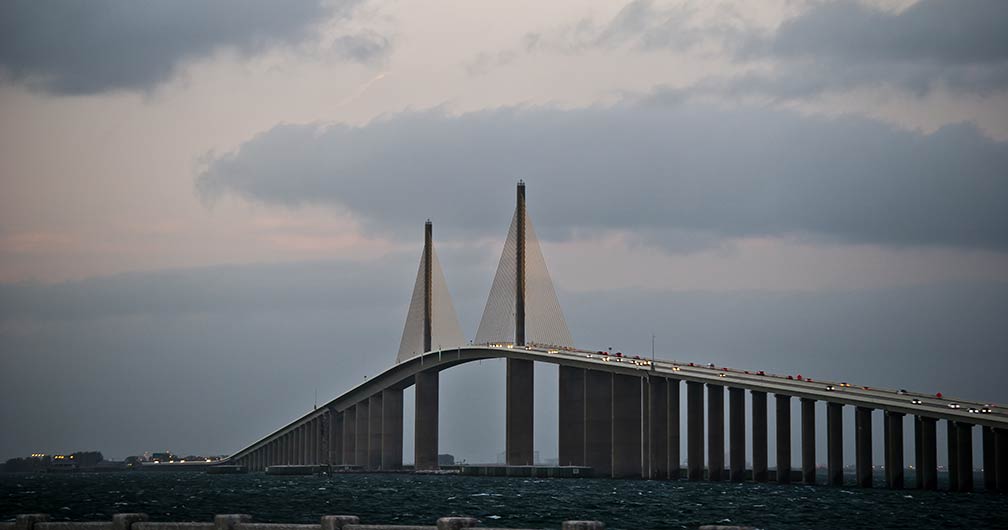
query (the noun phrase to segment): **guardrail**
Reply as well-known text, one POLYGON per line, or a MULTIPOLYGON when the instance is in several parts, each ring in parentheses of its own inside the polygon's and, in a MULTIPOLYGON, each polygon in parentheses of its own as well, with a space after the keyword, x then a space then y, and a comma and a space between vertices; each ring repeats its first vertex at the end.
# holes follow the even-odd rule
MULTIPOLYGON (((361 524, 359 517, 351 515, 323 515, 317 524, 257 523, 252 521, 252 516, 245 514, 216 514, 213 522, 159 522, 149 521, 147 514, 141 513, 114 514, 111 521, 72 522, 68 521, 51 521, 47 514, 23 514, 17 516, 15 522, 0 522, 0 530, 455 530, 478 527, 479 519, 467 517, 443 517, 436 520, 436 525, 407 525, 361 524)), ((597 521, 563 521, 561 530, 604 530, 604 523, 597 521)))

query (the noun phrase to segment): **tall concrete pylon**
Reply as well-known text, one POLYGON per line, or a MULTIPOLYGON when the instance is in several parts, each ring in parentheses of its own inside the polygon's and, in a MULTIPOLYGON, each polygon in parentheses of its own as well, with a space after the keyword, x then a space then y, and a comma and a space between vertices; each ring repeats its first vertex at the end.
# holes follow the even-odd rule
POLYGON ((398 363, 431 350, 459 347, 465 343, 456 313, 453 306, 442 269, 432 242, 432 223, 428 220, 425 225, 425 239, 423 251, 396 361, 398 363))
POLYGON ((537 238, 526 208, 525 182, 518 182, 516 207, 501 257, 474 342, 478 344, 503 343, 519 345, 532 345, 570 347, 573 343, 537 238))

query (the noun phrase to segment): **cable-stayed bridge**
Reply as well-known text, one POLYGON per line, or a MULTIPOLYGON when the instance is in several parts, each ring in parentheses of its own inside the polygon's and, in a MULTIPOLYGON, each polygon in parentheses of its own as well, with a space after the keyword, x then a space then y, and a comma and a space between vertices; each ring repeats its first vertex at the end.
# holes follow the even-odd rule
POLYGON ((938 422, 946 423, 949 489, 963 491, 974 490, 973 434, 982 436, 983 489, 1008 493, 1008 412, 1004 407, 936 395, 854 386, 846 383, 695 364, 691 362, 647 359, 575 348, 526 209, 525 185, 518 183, 516 209, 475 340, 466 345, 434 246, 430 221, 425 226, 425 242, 398 353, 393 366, 232 455, 227 461, 257 471, 276 465, 316 465, 387 471, 403 469, 403 390, 413 385, 415 393, 414 457, 416 470, 438 469, 439 373, 451 366, 484 359, 506 358, 506 459, 508 467, 533 465, 534 362, 558 364, 559 465, 591 467, 595 476, 660 479, 764 481, 816 483, 816 402, 826 403, 827 485, 844 484, 843 436, 854 436, 856 484, 871 488, 876 464, 881 464, 888 488, 938 489, 938 422), (768 467, 768 396, 772 393, 775 411, 776 470, 768 467), (791 432, 791 399, 800 399, 800 433, 791 432), (872 462, 872 438, 883 437, 884 462, 872 462), (854 407, 854 432, 843 432, 843 407, 854 407), (884 419, 882 432, 873 432, 872 416, 879 412, 884 419), (912 461, 903 453, 905 437, 913 437, 912 461), (911 461, 915 484, 905 484, 904 471, 911 461), (791 446, 797 437, 801 460, 793 464, 791 446), (681 436, 686 436, 686 466, 682 469, 681 436), (725 440, 725 388, 728 395, 728 436, 725 440), (685 418, 681 418, 681 384, 685 384, 685 418), (746 444, 752 444, 751 469, 746 466, 746 444), (908 415, 912 420, 912 432, 904 432, 908 415))

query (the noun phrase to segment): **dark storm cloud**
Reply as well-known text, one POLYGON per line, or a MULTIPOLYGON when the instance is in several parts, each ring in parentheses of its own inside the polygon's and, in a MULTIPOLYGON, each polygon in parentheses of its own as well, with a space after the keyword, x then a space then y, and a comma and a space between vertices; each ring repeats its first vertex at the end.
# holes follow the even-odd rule
MULTIPOLYGON (((334 16, 345 14, 355 2, 338 0, 335 4, 316 0, 297 2, 278 2, 266 0, 224 0, 209 2, 194 0, 157 0, 137 2, 128 0, 64 1, 11 0, 0 3, 0 73, 33 87, 60 94, 89 94, 118 89, 147 90, 169 79, 181 63, 211 54, 222 48, 232 49, 244 54, 255 54, 273 45, 298 43, 313 34, 319 24, 334 16)), ((367 35, 350 35, 335 44, 348 58, 365 61, 380 51, 385 44, 367 35)))
POLYGON ((590 109, 511 108, 449 116, 437 111, 401 114, 360 127, 304 125, 280 125, 253 138, 232 153, 214 158, 196 180, 199 191, 210 199, 229 193, 257 201, 290 205, 329 204, 355 213, 370 229, 397 231, 412 237, 418 223, 429 216, 439 222, 439 233, 453 231, 499 234, 512 209, 514 181, 527 179, 533 216, 546 239, 564 239, 581 230, 631 230, 655 236, 672 229, 720 237, 797 234, 814 238, 899 245, 941 245, 1005 249, 1008 245, 1008 175, 1008 144, 993 142, 968 125, 947 126, 931 134, 915 133, 859 118, 811 118, 764 108, 721 109, 696 105, 668 105, 659 93, 651 101, 590 109))

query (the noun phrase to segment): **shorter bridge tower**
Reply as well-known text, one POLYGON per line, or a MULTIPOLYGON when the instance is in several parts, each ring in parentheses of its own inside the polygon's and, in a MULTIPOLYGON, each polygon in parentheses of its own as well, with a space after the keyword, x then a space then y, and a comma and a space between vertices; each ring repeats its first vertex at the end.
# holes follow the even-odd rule
POLYGON ((445 277, 432 242, 432 224, 429 219, 425 224, 425 235, 423 251, 396 361, 398 363, 426 352, 462 346, 465 342, 446 284, 445 277))

